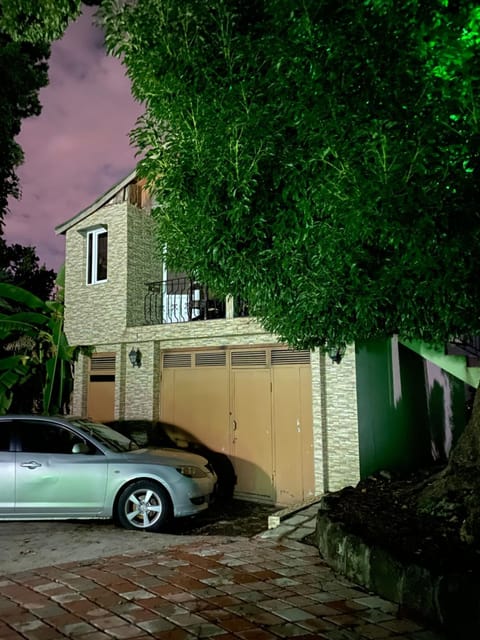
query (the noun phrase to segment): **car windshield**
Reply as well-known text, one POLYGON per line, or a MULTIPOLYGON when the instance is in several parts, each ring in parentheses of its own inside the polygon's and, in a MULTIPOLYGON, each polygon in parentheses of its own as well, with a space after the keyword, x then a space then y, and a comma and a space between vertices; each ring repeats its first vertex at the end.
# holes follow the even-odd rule
POLYGON ((76 427, 80 429, 86 434, 94 436, 97 440, 112 450, 118 452, 125 452, 135 450, 139 448, 136 443, 120 433, 105 425, 98 423, 91 422, 87 420, 80 419, 76 419, 71 421, 76 427))

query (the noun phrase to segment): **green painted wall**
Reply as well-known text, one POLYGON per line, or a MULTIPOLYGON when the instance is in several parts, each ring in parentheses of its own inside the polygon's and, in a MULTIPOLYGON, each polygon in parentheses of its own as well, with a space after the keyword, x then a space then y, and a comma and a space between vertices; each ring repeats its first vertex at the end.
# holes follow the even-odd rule
POLYGON ((442 369, 450 373, 454 376, 476 389, 480 383, 480 368, 467 367, 466 360, 464 356, 447 355, 437 348, 437 349, 419 340, 401 340, 402 344, 414 351, 424 358, 436 364, 442 369))
POLYGON ((465 386, 463 382, 432 364, 410 349, 392 340, 374 340, 356 345, 360 467, 361 477, 365 477, 381 469, 404 471, 445 459, 451 447, 466 424, 465 395, 465 386))

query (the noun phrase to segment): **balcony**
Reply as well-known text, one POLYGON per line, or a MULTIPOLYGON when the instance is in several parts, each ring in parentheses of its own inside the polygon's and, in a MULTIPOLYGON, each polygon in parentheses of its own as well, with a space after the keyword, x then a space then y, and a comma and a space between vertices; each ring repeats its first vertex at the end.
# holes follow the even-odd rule
MULTIPOLYGON (((144 317, 146 325, 159 324, 166 324, 218 319, 225 318, 227 309, 226 300, 217 298, 207 286, 203 285, 188 277, 179 277, 166 280, 146 283, 147 291, 144 298, 144 317)), ((248 310, 245 303, 238 301, 234 305, 233 316, 248 316, 248 310)))
POLYGON ((467 360, 467 366, 472 367, 480 367, 480 336, 476 335, 464 335, 452 339, 446 348, 446 354, 451 355, 458 355, 465 356, 467 360))

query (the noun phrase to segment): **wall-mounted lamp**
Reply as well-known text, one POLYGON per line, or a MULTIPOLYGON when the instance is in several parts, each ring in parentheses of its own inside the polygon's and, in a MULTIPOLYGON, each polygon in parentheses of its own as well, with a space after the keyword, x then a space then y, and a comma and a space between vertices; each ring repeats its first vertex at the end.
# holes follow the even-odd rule
POLYGON ((340 364, 340 363, 344 356, 346 351, 346 347, 344 346, 336 347, 336 346, 329 349, 328 350, 328 354, 331 359, 333 363, 340 364))
POLYGON ((141 367, 141 365, 142 355, 140 350, 132 348, 130 352, 129 353, 129 359, 133 367, 141 367))

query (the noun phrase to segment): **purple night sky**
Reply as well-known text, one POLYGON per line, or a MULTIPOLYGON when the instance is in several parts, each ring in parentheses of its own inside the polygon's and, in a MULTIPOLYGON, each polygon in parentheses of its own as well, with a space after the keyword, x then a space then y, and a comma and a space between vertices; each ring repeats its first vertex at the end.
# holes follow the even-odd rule
POLYGON ((17 169, 23 198, 10 201, 10 214, 6 217, 5 238, 7 242, 35 246, 41 263, 57 271, 64 259, 64 237, 55 235, 54 227, 86 207, 120 179, 128 174, 135 166, 135 149, 130 145, 128 136, 143 108, 130 95, 130 83, 119 60, 105 55, 102 31, 92 25, 93 8, 85 8, 81 17, 69 27, 62 39, 53 44, 49 67, 49 85, 40 91, 40 100, 43 107, 41 115, 24 121, 19 139, 25 155, 24 164, 17 169))

